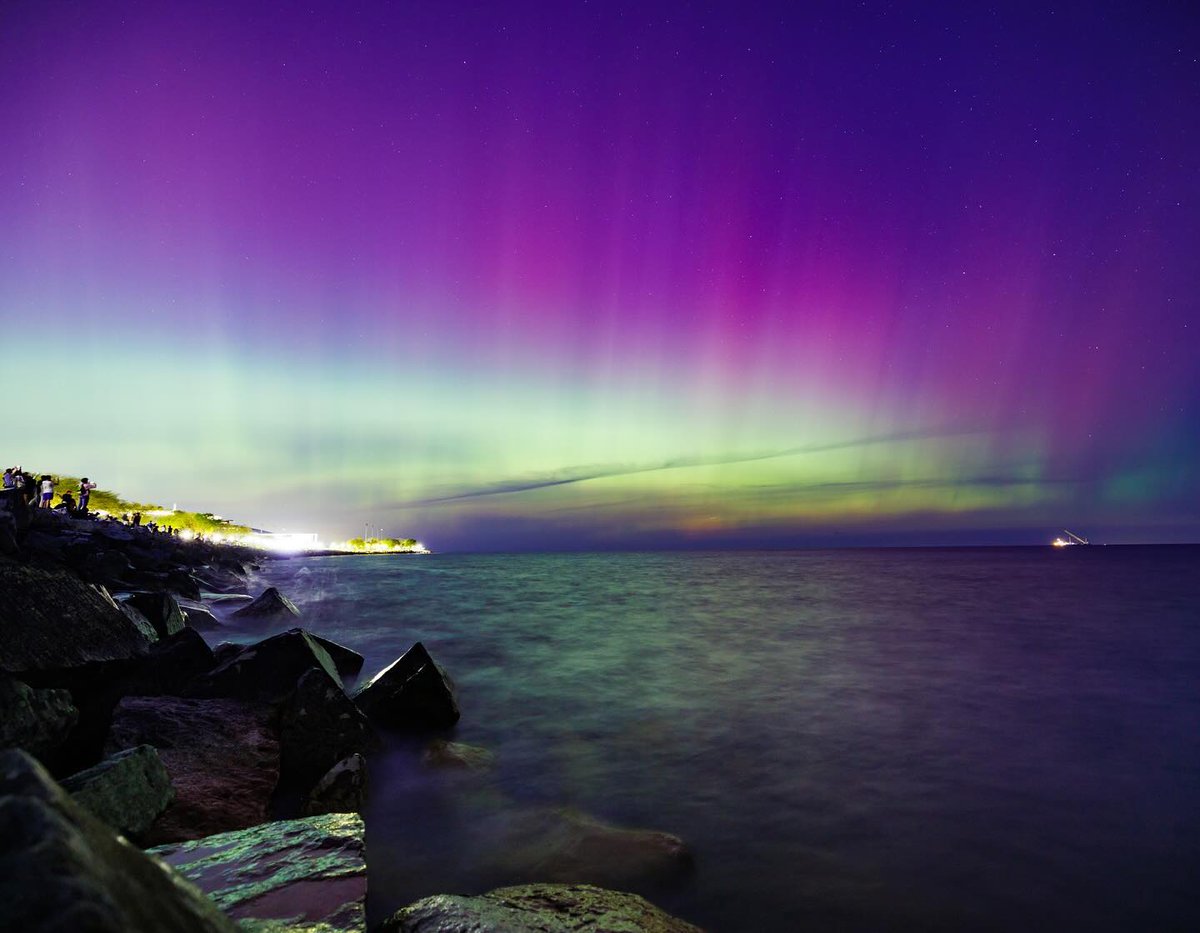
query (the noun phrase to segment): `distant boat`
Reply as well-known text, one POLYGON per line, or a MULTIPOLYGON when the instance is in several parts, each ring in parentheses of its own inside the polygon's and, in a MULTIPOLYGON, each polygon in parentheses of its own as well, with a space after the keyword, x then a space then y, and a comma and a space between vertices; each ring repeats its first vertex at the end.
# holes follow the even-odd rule
POLYGON ((1079 545, 1090 545, 1090 540, 1064 529, 1064 533, 1067 537, 1066 538, 1060 537, 1055 538, 1052 544, 1055 547, 1063 547, 1079 545))

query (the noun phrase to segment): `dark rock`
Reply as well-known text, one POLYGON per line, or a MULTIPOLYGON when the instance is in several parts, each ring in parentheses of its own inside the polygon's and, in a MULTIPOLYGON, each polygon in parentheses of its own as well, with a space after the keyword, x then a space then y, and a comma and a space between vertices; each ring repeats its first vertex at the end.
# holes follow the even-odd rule
POLYGON ((311 789, 332 766, 353 753, 366 753, 376 748, 379 743, 374 730, 366 718, 324 670, 312 668, 305 672, 296 683, 295 691, 283 708, 280 725, 281 768, 282 785, 306 791, 311 789))
POLYGON ((300 613, 294 604, 275 587, 269 587, 257 598, 247 605, 234 612, 233 616, 243 620, 266 621, 287 621, 299 617, 300 613))
POLYGON ((679 881, 694 870, 694 859, 686 844, 678 837, 664 832, 614 827, 572 809, 530 808, 498 813, 491 818, 486 837, 500 841, 487 857, 494 869, 507 876, 565 883, 589 883, 626 890, 643 889, 679 881))
POLYGON ((213 648, 215 664, 220 666, 241 652, 245 646, 241 644, 230 642, 221 642, 213 648))
POLYGON ((112 750, 143 744, 154 745, 167 769, 177 797, 146 835, 149 841, 164 842, 184 840, 261 823, 267 819, 269 804, 278 776, 279 747, 268 708, 234 700, 161 697, 124 697, 114 712, 108 746, 112 750))
POLYGON ((460 716, 451 681, 440 667, 434 663, 422 644, 418 642, 388 667, 377 674, 354 694, 354 701, 372 721, 385 728, 407 731, 418 731, 449 728, 457 722, 460 716))
POLYGON ((212 612, 205 608, 188 606, 182 610, 188 626, 200 632, 220 632, 227 627, 214 616, 212 612))
POLYGON ((13 673, 59 671, 138 657, 148 649, 151 640, 99 592, 68 573, 42 570, 2 560, 0 564, 0 669, 13 673))
POLYGON ((427 744, 422 754, 422 764, 430 768, 467 770, 474 771, 485 771, 490 769, 494 763, 495 757, 492 752, 486 749, 461 743, 452 742, 442 739, 435 739, 427 744))
POLYGON ((197 600, 201 598, 201 592, 199 584, 195 577, 186 571, 177 569, 168 571, 166 579, 167 589, 185 598, 197 600))
POLYGON ((50 688, 36 689, 0 671, 0 748, 23 748, 32 755, 43 760, 63 744, 78 719, 78 712, 67 690, 50 688))
POLYGON ((588 885, 530 884, 497 889, 478 897, 439 895, 424 899, 401 910, 375 929, 373 933, 530 933, 617 933, 701 933, 700 929, 661 910, 637 895, 606 890, 588 885))
POLYGON ((140 661, 136 670, 125 683, 121 692, 126 695, 149 696, 165 695, 184 696, 194 680, 214 669, 217 663, 214 653, 199 632, 186 627, 154 644, 145 658, 140 661))
POLYGON ((127 835, 138 836, 146 832, 173 799, 173 791, 168 773, 155 748, 147 744, 114 754, 93 767, 64 779, 61 786, 84 808, 115 830, 127 835))
POLYGON ((326 650, 335 665, 338 672, 344 678, 352 678, 360 672, 364 663, 364 657, 356 651, 337 643, 317 635, 311 635, 314 641, 326 650))
POLYGON ((128 578, 133 569, 128 560, 123 554, 115 550, 102 549, 89 552, 83 561, 82 572, 84 579, 91 583, 105 584, 116 583, 128 578))
MULTIPOLYGON (((146 617, 134 607, 125 602, 117 600, 112 600, 114 604, 147 638, 151 642, 157 641, 159 637, 158 632, 146 617)), ((107 595, 101 586, 102 595, 107 595)))
POLYGON ((235 933, 238 928, 199 890, 157 859, 134 848, 73 801, 30 756, 11 750, 0 755, 0 925, 6 930, 37 933, 235 933))
POLYGON ((200 887, 230 917, 242 923, 244 930, 307 931, 314 933, 361 933, 365 928, 365 902, 367 886, 363 821, 357 815, 345 813, 266 823, 243 830, 228 832, 174 845, 161 846, 150 851, 200 887))
POLYGON ((191 695, 205 697, 230 697, 277 702, 289 696, 304 673, 313 668, 322 669, 340 689, 341 681, 333 662, 323 648, 306 632, 300 629, 294 629, 245 647, 240 652, 219 664, 213 671, 198 680, 191 690, 191 695))
POLYGON ((165 638, 182 630, 186 624, 181 608, 173 596, 165 592, 134 593, 125 601, 146 618, 154 628, 160 638, 165 638))
POLYGON ((353 754, 334 765, 314 787, 303 806, 303 814, 308 815, 331 813, 341 813, 362 812, 368 796, 368 778, 365 758, 358 754, 353 754))

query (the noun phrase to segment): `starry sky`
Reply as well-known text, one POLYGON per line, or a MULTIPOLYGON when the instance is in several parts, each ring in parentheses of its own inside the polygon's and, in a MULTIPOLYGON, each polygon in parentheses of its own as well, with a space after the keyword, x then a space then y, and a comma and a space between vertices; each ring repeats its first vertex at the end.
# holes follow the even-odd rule
POLYGON ((1200 540, 1200 16, 1189 3, 980 4, 621 2, 85 2, 13 0, 0 6, 0 381, 6 402, 0 460, 90 477, 131 497, 214 511, 264 527, 343 537, 381 529, 449 550, 1046 542, 1064 527, 1110 542, 1200 540))

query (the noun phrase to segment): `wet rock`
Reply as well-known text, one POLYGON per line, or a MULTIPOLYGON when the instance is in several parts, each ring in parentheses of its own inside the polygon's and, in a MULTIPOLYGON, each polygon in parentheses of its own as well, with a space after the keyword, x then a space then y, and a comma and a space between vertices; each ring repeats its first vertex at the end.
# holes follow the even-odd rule
POLYGON ((328 653, 340 675, 344 678, 350 678, 356 676, 361 670, 365 660, 362 655, 347 647, 317 635, 310 635, 328 653))
POLYGON ((194 886, 157 859, 136 849, 73 801, 32 758, 18 751, 0 753, 0 928, 25 933, 163 933, 236 933, 237 926, 194 886))
POLYGON ((588 885, 530 884, 497 889, 478 897, 442 895, 426 898, 399 911, 377 928, 373 933, 452 933, 456 931, 475 933, 583 933, 701 933, 698 928, 661 910, 637 895, 612 891, 588 885))
POLYGON ((366 760, 356 752, 335 764, 317 783, 303 805, 302 811, 306 816, 328 813, 339 813, 362 812, 367 800, 369 788, 366 760))
POLYGON ((190 699, 170 697, 125 697, 115 709, 107 748, 111 751, 141 744, 155 745, 175 788, 175 800, 145 835, 149 842, 174 842, 253 825, 267 820, 270 800, 278 778, 279 747, 268 707, 227 699, 190 699))
POLYGON ((192 574, 184 570, 175 569, 168 571, 166 579, 167 589, 185 598, 197 600, 201 598, 200 584, 192 574))
POLYGON ((363 822, 357 815, 342 813, 261 824, 245 830, 224 833, 176 845, 157 847, 152 852, 201 887, 229 917, 244 923, 244 930, 319 930, 323 933, 361 933, 365 928, 365 902, 367 887, 363 822), (277 921, 284 925, 268 924, 263 921, 277 921))
POLYGON ((445 673, 431 658, 419 641, 388 667, 377 674, 354 694, 354 701, 370 719, 381 727, 403 731, 423 731, 449 728, 457 722, 460 715, 451 681, 445 673))
POLYGON ((115 830, 127 835, 138 836, 146 832, 173 799, 173 791, 168 773, 155 748, 147 744, 111 755, 95 766, 64 779, 61 786, 86 810, 115 830))
POLYGON ((305 791, 310 789, 337 763, 353 753, 366 753, 377 747, 378 741, 374 730, 366 718, 323 669, 309 669, 298 679, 294 693, 283 708, 280 725, 281 765, 282 784, 305 791))
POLYGON ((586 883, 621 889, 645 889, 681 880, 694 870, 694 858, 686 845, 679 837, 663 832, 615 827, 572 809, 534 808, 499 813, 492 818, 486 835, 499 841, 488 859, 495 869, 509 876, 564 883, 586 883))
POLYGON ((147 650, 151 640, 131 621, 97 591, 69 573, 44 570, 0 560, 0 669, 11 673, 60 671, 135 658, 147 650))
POLYGON ((247 605, 234 612, 233 616, 242 620, 265 621, 287 621, 299 617, 300 613, 294 604, 275 587, 269 587, 257 598, 247 605))
POLYGON ((219 632, 225 630, 226 626, 215 617, 212 612, 205 608, 188 606, 183 611, 187 625, 199 632, 219 632))
POLYGON ((342 684, 335 665, 326 652, 308 633, 300 629, 294 629, 245 647, 241 651, 220 663, 215 669, 197 680, 191 691, 192 695, 204 697, 229 697, 277 702, 291 695, 300 677, 313 667, 322 670, 340 689, 342 684))
POLYGON ((495 755, 485 748, 439 739, 435 739, 427 744, 422 754, 422 764, 429 768, 481 771, 488 770, 494 765, 495 755))
POLYGON ((134 593, 125 601, 144 616, 154 628, 160 638, 165 638, 183 629, 186 624, 181 608, 173 596, 163 592, 152 592, 148 593, 134 593))
POLYGON ((124 695, 150 696, 164 695, 179 696, 186 695, 188 688, 197 678, 213 669, 217 663, 214 653, 199 633, 191 628, 185 627, 174 634, 155 643, 121 690, 124 695))
POLYGON ((37 689, 0 672, 0 748, 22 748, 37 758, 44 760, 64 743, 78 719, 78 712, 67 690, 50 688, 37 689))

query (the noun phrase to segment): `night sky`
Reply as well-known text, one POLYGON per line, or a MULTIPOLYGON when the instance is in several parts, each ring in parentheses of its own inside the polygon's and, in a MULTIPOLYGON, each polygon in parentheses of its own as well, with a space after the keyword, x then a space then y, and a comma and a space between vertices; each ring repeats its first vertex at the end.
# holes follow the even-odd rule
POLYGON ((1200 15, 1193 4, 616 3, 74 2, 11 0, 0 7, 0 379, 5 401, 0 460, 90 477, 131 497, 215 511, 261 526, 345 537, 369 527, 420 538, 436 549, 1046 542, 1064 527, 1109 542, 1200 540, 1200 15))

